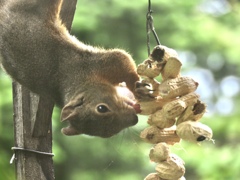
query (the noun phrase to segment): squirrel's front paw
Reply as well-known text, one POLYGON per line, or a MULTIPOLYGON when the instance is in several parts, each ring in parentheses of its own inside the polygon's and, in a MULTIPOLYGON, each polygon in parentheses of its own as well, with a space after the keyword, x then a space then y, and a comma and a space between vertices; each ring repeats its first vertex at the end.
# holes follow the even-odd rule
POLYGON ((149 78, 146 78, 146 79, 139 81, 138 80, 135 84, 135 95, 138 100, 148 100, 153 99, 158 96, 158 89, 159 83, 153 79, 149 78))

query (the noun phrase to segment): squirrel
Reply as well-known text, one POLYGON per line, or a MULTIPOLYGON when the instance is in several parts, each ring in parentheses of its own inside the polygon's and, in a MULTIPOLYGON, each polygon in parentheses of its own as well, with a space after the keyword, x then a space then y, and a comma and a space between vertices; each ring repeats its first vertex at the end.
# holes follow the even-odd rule
POLYGON ((90 46, 83 43, 69 33, 66 27, 61 21, 59 13, 62 5, 62 0, 0 0, 0 63, 3 69, 15 80, 33 92, 52 99, 58 107, 62 108, 61 117, 61 122, 65 121, 69 122, 69 126, 62 129, 62 133, 66 135, 73 135, 84 134, 102 137, 110 137, 116 134, 125 128, 135 125, 138 121, 137 113, 138 109, 130 98, 126 98, 125 95, 121 95, 118 86, 120 82, 125 82, 127 91, 127 94, 134 93, 135 86, 135 82, 139 80, 135 63, 131 56, 126 51, 119 49, 104 49, 90 46))

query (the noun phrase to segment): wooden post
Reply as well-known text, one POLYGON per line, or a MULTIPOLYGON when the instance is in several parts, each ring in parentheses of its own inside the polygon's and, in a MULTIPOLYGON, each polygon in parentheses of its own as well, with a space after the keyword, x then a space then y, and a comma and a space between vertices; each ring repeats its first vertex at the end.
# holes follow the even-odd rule
MULTIPOLYGON (((16 82, 13 83, 13 92, 14 114, 14 129, 15 147, 13 147, 15 159, 16 180, 55 180, 52 156, 52 125, 51 121, 52 111, 54 106, 53 102, 45 97, 41 97, 31 92, 26 88, 22 86, 16 82)), ((75 12, 76 4, 77 0, 64 0, 61 12, 61 15, 63 22, 70 31, 73 18, 75 12)))
POLYGON ((53 160, 51 155, 46 155, 43 153, 51 153, 52 149, 51 117, 53 106, 53 102, 47 100, 45 101, 40 97, 32 93, 27 89, 15 82, 13 84, 13 92, 14 114, 15 150, 15 156, 16 158, 15 163, 17 180, 54 180, 53 160), (36 129, 36 125, 38 124, 40 131, 33 132, 35 128, 36 129), (37 114, 45 114, 45 116, 37 116, 37 114), (32 151, 38 151, 44 154, 39 153, 31 152, 32 151), (22 148, 26 150, 18 150, 22 148), (45 130, 42 133, 41 130, 45 130), (39 123, 44 122, 41 124, 39 123))

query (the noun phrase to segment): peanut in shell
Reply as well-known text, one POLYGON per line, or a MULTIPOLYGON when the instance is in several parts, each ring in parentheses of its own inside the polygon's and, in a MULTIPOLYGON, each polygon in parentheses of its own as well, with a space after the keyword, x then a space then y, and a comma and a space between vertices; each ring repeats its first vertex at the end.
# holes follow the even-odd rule
POLYGON ((162 129, 164 128, 168 128, 174 125, 176 121, 176 119, 174 118, 170 119, 166 118, 166 117, 163 110, 159 110, 157 111, 153 114, 150 115, 148 119, 148 123, 149 125, 153 125, 157 126, 157 127, 162 129))
POLYGON ((159 173, 151 173, 147 175, 144 180, 163 180, 165 179, 160 178, 158 174, 159 173))
POLYGON ((185 109, 187 106, 187 104, 183 101, 180 99, 176 99, 178 100, 175 100, 164 105, 162 109, 163 113, 164 115, 165 113, 165 118, 170 119, 174 119, 180 115, 185 109))
POLYGON ((198 143, 204 140, 211 140, 212 138, 212 132, 211 128, 206 125, 201 123, 202 122, 196 121, 186 121, 177 125, 177 129, 176 132, 178 136, 184 140, 186 140, 192 142, 198 143))
POLYGON ((152 60, 148 59, 146 60, 142 63, 138 65, 137 69, 137 73, 141 76, 152 78, 153 78, 157 77, 160 73, 162 69, 162 65, 158 65, 160 64, 156 61, 154 61, 152 60))
POLYGON ((158 89, 159 93, 159 95, 163 98, 168 99, 172 99, 177 97, 182 96, 195 91, 197 89, 198 85, 199 84, 192 79, 193 78, 187 77, 181 77, 173 79, 168 79, 164 81, 160 84, 158 89))
POLYGON ((178 59, 174 57, 170 57, 167 61, 164 67, 161 72, 162 78, 163 80, 176 78, 180 76, 180 72, 182 64, 178 59))
POLYGON ((150 160, 156 163, 163 162, 161 161, 165 161, 169 158, 170 152, 169 146, 165 143, 160 143, 156 144, 153 148, 151 148, 149 155, 150 160))
POLYGON ((141 113, 139 114, 145 115, 149 115, 155 113, 157 111, 162 109, 162 107, 170 101, 172 100, 166 99, 162 99, 162 98, 158 96, 158 97, 153 98, 149 98, 149 100, 142 100, 144 101, 140 100, 139 99, 138 104, 140 104, 141 113))
POLYGON ((177 52, 173 49, 162 45, 158 45, 157 47, 156 45, 152 52, 150 56, 151 59, 155 61, 161 62, 165 62, 168 61, 169 58, 172 57, 178 58, 178 56, 177 52))
POLYGON ((168 159, 165 161, 158 163, 155 169, 160 177, 167 180, 175 180, 179 179, 185 174, 185 170, 184 163, 182 159, 176 155, 175 155, 173 156, 172 156, 168 159))
MULTIPOLYGON (((165 179, 164 179, 158 176, 160 175, 157 173, 151 173, 147 175, 144 180, 167 180, 165 179)), ((179 180, 186 180, 184 176, 180 177, 182 178, 176 179, 179 180)))
POLYGON ((200 96, 193 92, 191 93, 190 93, 177 99, 172 101, 165 104, 162 108, 167 119, 172 119, 177 117, 183 113, 186 108, 194 103, 196 103, 199 97, 200 96))
POLYGON ((170 127, 172 128, 167 128, 161 129, 156 126, 152 126, 145 128, 140 134, 140 138, 141 138, 146 142, 153 144, 158 144, 156 143, 164 142, 172 145, 179 142, 180 140, 180 139, 176 133, 176 127, 174 126, 170 127))
POLYGON ((189 120, 196 121, 200 119, 204 114, 206 111, 206 105, 199 100, 197 100, 197 102, 192 105, 189 105, 186 109, 179 117, 177 121, 177 125, 185 121, 189 120))

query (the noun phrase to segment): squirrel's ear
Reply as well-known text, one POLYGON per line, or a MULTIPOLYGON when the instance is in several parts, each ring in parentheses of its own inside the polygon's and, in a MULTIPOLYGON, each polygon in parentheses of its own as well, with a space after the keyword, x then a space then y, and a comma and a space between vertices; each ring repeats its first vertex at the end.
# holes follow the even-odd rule
POLYGON ((61 131, 63 134, 69 136, 83 134, 81 132, 77 130, 72 126, 71 125, 65 128, 62 128, 61 131))
POLYGON ((76 110, 76 108, 78 108, 82 106, 83 104, 83 98, 84 100, 83 96, 79 96, 74 98, 70 101, 70 102, 63 107, 61 114, 61 122, 68 120, 70 120, 76 118, 76 117, 78 113, 76 110))

